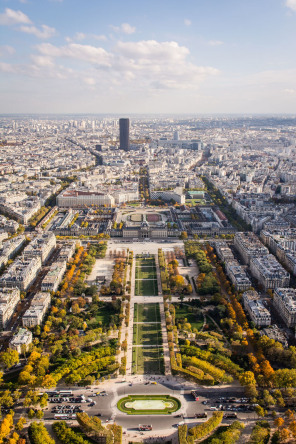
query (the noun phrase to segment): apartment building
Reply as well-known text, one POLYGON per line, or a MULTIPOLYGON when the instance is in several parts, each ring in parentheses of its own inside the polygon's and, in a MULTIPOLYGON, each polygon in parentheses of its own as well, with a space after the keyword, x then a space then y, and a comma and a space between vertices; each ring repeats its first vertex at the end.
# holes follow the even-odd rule
POLYGON ((269 254, 261 257, 251 259, 250 264, 250 270, 252 274, 259 282, 263 286, 265 290, 270 289, 274 289, 278 287, 288 287, 290 280, 290 276, 288 272, 282 267, 273 255, 269 254))
POLYGON ((68 262, 73 255, 74 255, 77 242, 75 241, 70 241, 65 244, 63 244, 59 254, 59 260, 68 262))
POLYGON ((223 262, 234 260, 234 256, 231 250, 228 245, 225 241, 216 241, 215 243, 215 247, 218 258, 223 262))
POLYGON ((11 258, 22 248, 26 241, 26 240, 25 236, 21 235, 11 239, 5 242, 0 250, 0 268, 4 267, 11 258))
POLYGON ((64 273, 65 273, 67 264, 65 260, 63 261, 58 261, 53 263, 50 268, 47 274, 44 278, 41 284, 41 290, 47 292, 47 291, 52 292, 56 292, 59 285, 62 280, 64 273))
POLYGON ((225 264, 226 272, 230 280, 238 292, 239 291, 243 291, 248 289, 251 287, 251 283, 249 279, 246 274, 245 270, 239 264, 236 260, 228 260, 225 264))
POLYGON ((5 287, 13 288, 17 287, 22 291, 26 291, 28 287, 32 284, 41 268, 41 261, 40 256, 32 259, 26 259, 23 257, 18 259, 12 264, 9 267, 5 272, 0 278, 0 287, 4 288, 5 287))
POLYGON ((292 288, 276 288, 274 292, 273 303, 275 308, 288 327, 294 327, 296 324, 296 289, 292 288))
POLYGON ((244 263, 249 265, 252 258, 260 257, 269 254, 268 249, 263 245, 255 234, 251 232, 240 232, 235 234, 234 241, 234 245, 241 257, 244 263))
POLYGON ((267 326, 271 324, 271 316, 269 310, 265 307, 263 303, 260 299, 258 293, 255 291, 250 290, 243 293, 243 301, 244 307, 248 313, 251 319, 255 324, 257 326, 267 326))
POLYGON ((2 288, 0 292, 0 330, 4 330, 7 324, 10 320, 20 299, 20 290, 17 288, 2 288))
POLYGON ((40 234, 34 239, 32 241, 25 249, 23 253, 24 257, 27 259, 38 257, 40 258, 43 265, 56 247, 56 238, 53 232, 46 232, 41 234, 40 234))
POLYGON ((29 346, 32 342, 33 338, 32 332, 24 328, 20 328, 18 332, 11 340, 9 345, 11 349, 15 350, 20 354, 28 350, 29 346))
POLYGON ((46 292, 38 292, 32 300, 30 308, 25 312, 22 318, 22 323, 24 327, 34 327, 37 325, 41 325, 43 319, 50 304, 51 300, 50 293, 46 292))

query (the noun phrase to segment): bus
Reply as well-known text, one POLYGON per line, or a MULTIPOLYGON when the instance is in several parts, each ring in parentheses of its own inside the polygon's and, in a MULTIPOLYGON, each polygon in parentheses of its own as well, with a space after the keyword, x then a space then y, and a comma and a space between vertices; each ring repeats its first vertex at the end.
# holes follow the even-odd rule
POLYGON ((47 391, 46 394, 50 397, 57 397, 59 396, 59 392, 57 391, 47 391))
POLYGON ((68 396, 72 396, 73 392, 72 390, 67 390, 63 391, 60 391, 59 393, 60 397, 68 396))
POLYGON ((76 414, 55 414, 54 417, 54 419, 63 420, 72 420, 76 419, 76 414))
POLYGON ((149 425, 139 424, 139 430, 142 431, 148 431, 152 430, 152 425, 149 425))
POLYGON ((196 402, 197 401, 199 400, 199 397, 196 391, 193 390, 192 389, 191 394, 196 402))

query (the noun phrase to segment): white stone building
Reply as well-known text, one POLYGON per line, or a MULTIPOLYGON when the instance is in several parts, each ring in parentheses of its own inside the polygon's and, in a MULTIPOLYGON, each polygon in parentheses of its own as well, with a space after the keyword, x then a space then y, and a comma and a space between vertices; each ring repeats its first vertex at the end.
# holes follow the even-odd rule
POLYGON ((7 324, 11 318, 19 301, 20 301, 20 290, 17 288, 3 288, 0 292, 0 330, 4 330, 7 324))
POLYGON ((22 318, 22 322, 24 327, 34 327, 37 325, 41 325, 43 319, 50 304, 51 300, 50 293, 46 292, 38 292, 32 300, 30 308, 25 312, 22 318))
POLYGON ((23 349, 28 350, 29 345, 32 343, 33 337, 32 332, 24 328, 20 328, 18 332, 11 340, 9 345, 11 349, 16 350, 20 354, 25 350, 23 349))

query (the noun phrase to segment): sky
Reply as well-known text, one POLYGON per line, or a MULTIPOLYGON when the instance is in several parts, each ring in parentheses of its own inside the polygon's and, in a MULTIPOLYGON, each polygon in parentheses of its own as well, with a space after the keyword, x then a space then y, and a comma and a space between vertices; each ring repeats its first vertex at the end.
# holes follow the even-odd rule
POLYGON ((161 113, 184 114, 244 113, 296 114, 296 0, 9 0, 0 0, 0 113, 74 113, 157 114, 161 113))

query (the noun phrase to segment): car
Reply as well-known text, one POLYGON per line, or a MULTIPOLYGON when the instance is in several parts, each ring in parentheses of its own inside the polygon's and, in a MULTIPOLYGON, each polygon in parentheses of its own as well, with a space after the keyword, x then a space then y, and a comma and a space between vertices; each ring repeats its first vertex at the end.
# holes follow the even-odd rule
POLYGON ((158 383, 156 381, 152 381, 151 384, 156 385, 158 383))
POLYGON ((202 401, 203 406, 204 405, 208 404, 208 401, 204 400, 206 401, 202 401))
POLYGON ((217 407, 213 406, 209 408, 211 409, 209 410, 213 411, 217 411, 219 409, 217 407))
POLYGON ((103 415, 100 413, 98 413, 94 416, 101 417, 103 415))

